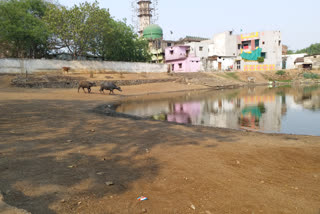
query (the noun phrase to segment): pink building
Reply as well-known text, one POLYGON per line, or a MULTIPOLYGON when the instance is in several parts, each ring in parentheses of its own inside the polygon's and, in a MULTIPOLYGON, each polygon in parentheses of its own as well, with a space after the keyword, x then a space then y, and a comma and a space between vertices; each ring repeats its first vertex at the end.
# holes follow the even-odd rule
POLYGON ((199 57, 191 56, 189 54, 190 50, 190 46, 182 45, 181 46, 177 46, 169 47, 165 49, 165 57, 166 63, 171 65, 171 71, 176 72, 198 72, 200 69, 200 59, 199 57))

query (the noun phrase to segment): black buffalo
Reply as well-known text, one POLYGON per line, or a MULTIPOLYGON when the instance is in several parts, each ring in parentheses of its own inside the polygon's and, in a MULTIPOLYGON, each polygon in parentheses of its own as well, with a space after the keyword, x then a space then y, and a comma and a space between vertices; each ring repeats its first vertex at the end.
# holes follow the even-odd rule
POLYGON ((81 81, 79 84, 78 89, 78 94, 81 87, 85 93, 86 93, 84 89, 85 88, 87 88, 89 94, 91 91, 91 87, 96 86, 96 83, 94 82, 85 81, 81 81))
POLYGON ((103 82, 101 85, 100 89, 100 93, 103 92, 104 94, 104 90, 108 90, 111 92, 108 94, 112 94, 110 93, 114 94, 114 92, 113 92, 115 89, 122 92, 122 91, 121 87, 116 86, 113 82, 103 82))

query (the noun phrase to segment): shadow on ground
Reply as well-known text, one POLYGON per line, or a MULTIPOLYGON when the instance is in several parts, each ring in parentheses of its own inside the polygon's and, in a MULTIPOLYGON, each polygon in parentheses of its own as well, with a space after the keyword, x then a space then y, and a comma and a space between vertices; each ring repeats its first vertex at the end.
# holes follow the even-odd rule
POLYGON ((238 140, 229 132, 219 133, 219 130, 212 129, 204 135, 203 131, 209 128, 202 127, 184 128, 180 129, 177 125, 159 122, 111 117, 95 113, 89 113, 87 109, 93 109, 98 103, 79 101, 65 101, 30 100, 26 101, 6 101, 1 104, 0 115, 0 189, 3 193, 6 203, 33 213, 56 213, 57 209, 65 209, 58 212, 71 212, 79 201, 87 196, 99 198, 114 194, 125 193, 136 180, 143 179, 153 180, 158 174, 160 166, 157 160, 147 153, 154 147, 161 144, 168 146, 185 146, 190 145, 208 147, 215 147, 220 142, 234 142, 238 140), (200 141, 212 139, 214 143, 207 145, 202 145, 200 141), (67 201, 62 208, 55 207, 62 199, 67 201), (114 181, 114 186, 106 186, 105 181, 114 181))

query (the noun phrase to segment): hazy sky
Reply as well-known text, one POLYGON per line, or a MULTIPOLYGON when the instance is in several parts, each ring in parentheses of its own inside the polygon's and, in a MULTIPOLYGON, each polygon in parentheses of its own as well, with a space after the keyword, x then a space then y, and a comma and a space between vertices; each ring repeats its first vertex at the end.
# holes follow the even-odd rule
MULTIPOLYGON (((282 33, 283 44, 287 44, 290 49, 299 49, 304 48, 313 43, 320 43, 320 29, 319 25, 320 17, 320 0, 268 0, 264 1, 254 0, 247 0, 243 1, 239 0, 198 0, 194 1, 188 0, 158 0, 159 18, 157 23, 163 28, 165 39, 178 39, 187 35, 210 38, 216 33, 229 30, 233 30, 238 34, 242 28, 244 33, 248 33, 256 31, 275 30, 280 30, 282 33), (173 32, 172 36, 169 31, 173 32)), ((129 24, 132 24, 132 19, 131 0, 98 0, 100 7, 109 8, 111 14, 114 18, 119 19, 127 18, 129 24)), ((85 0, 59 0, 60 4, 70 7, 85 0)), ((86 0, 90 3, 94 0, 86 0)))

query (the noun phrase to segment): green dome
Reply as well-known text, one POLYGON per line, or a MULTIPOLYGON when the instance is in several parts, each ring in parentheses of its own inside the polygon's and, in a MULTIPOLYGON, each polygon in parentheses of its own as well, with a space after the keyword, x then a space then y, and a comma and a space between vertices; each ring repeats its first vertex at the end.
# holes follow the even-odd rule
POLYGON ((161 27, 157 25, 153 24, 151 25, 150 25, 144 29, 143 33, 143 37, 147 39, 159 39, 163 37, 163 32, 161 27))

